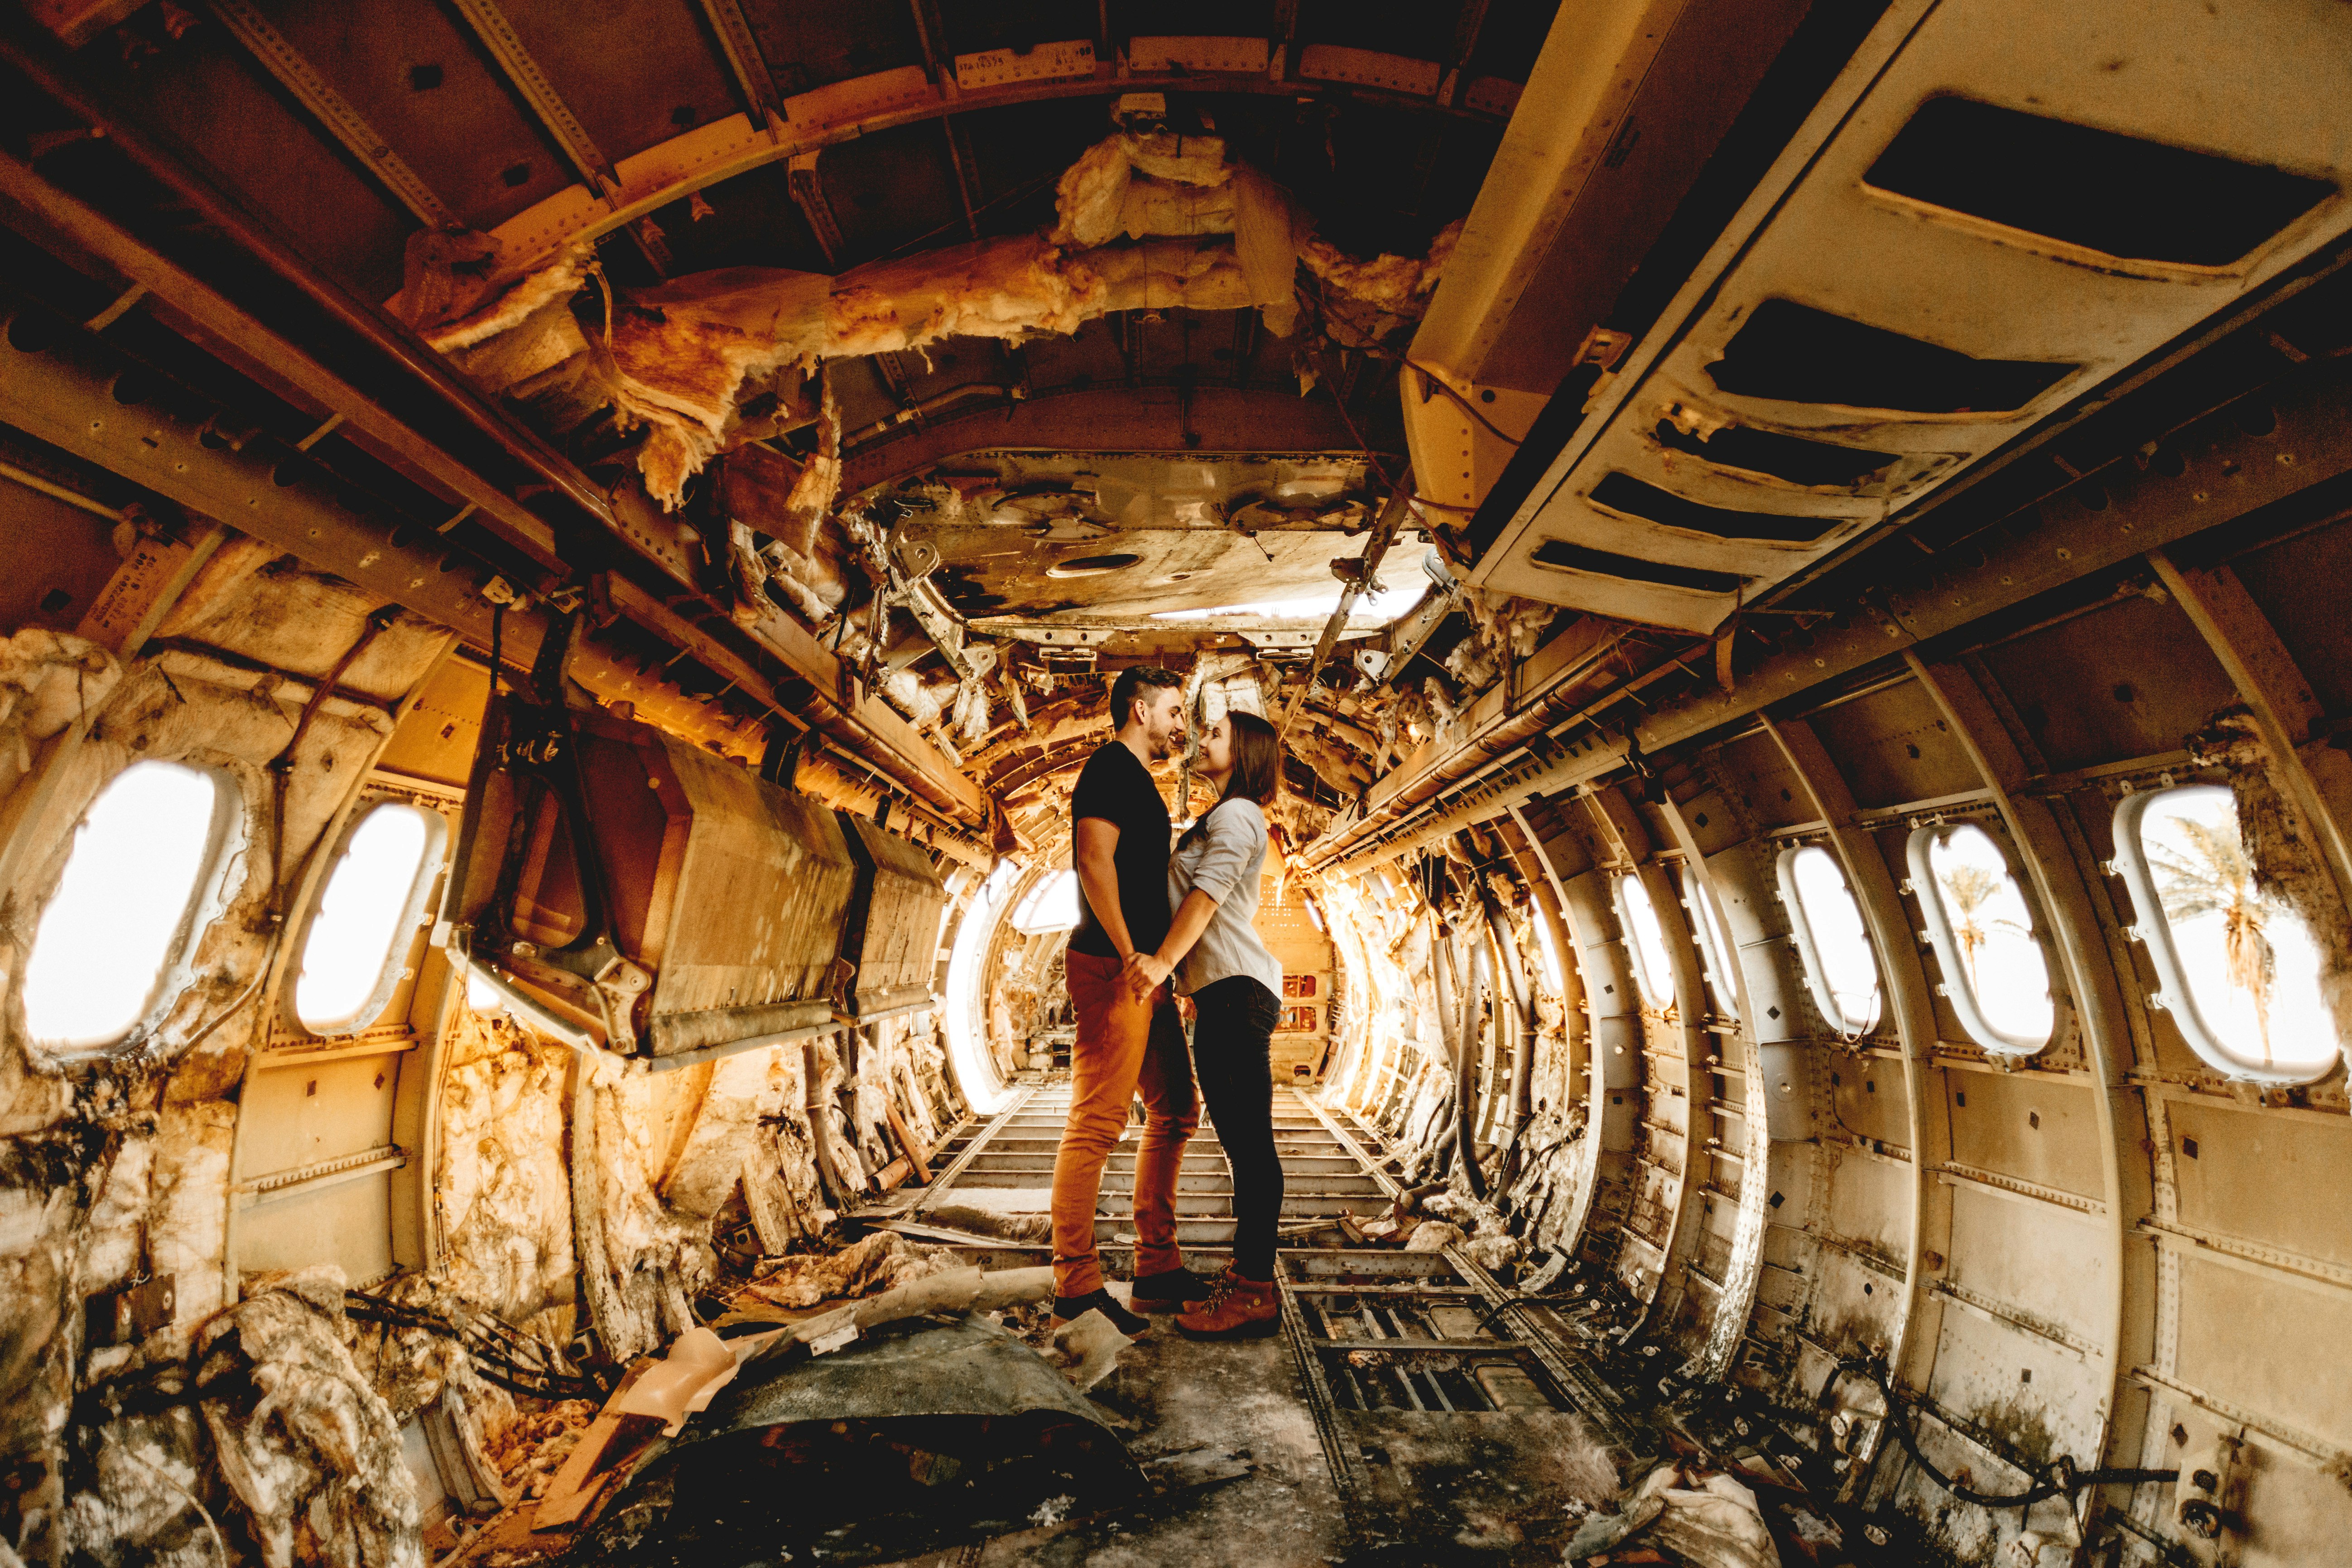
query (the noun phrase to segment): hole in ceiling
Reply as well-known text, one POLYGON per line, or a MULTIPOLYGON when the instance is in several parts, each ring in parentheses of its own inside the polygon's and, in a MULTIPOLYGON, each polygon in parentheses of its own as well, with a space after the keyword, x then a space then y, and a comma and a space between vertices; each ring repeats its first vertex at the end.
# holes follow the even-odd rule
POLYGON ((1667 448, 1696 457, 1711 464, 1759 473, 1795 485, 1850 487, 1876 473, 1895 460, 1896 454, 1837 446, 1739 426, 1727 426, 1704 438, 1662 419, 1656 426, 1656 438, 1667 448))
POLYGON ((1864 177, 1881 190, 2119 258, 2200 266, 2221 266, 2238 260, 2334 192, 2329 182, 1953 97, 1942 97, 1922 105, 1864 177))
POLYGON ((1717 594, 1730 594, 1739 589, 1747 580, 1735 574, 1628 557, 1559 540, 1548 540, 1530 557, 1538 565, 1612 576, 1633 582, 1717 594))
POLYGON ((2080 368, 2071 363, 1981 359, 1784 300, 1769 300, 1759 305, 1708 373, 1717 388, 1726 393, 1778 400, 1935 414, 1973 411, 2006 411, 2020 407, 2080 368))
POLYGON ((530 166, 526 163, 517 163, 502 170, 501 178, 506 185, 511 188, 518 188, 529 183, 531 176, 530 166))
POLYGON ((1139 554, 1123 552, 1074 558, 1061 562, 1048 568, 1046 574, 1049 578, 1066 578, 1102 575, 1135 565, 1140 559, 1139 554))
POLYGON ((444 84, 444 68, 437 64, 422 64, 411 67, 409 73, 409 83, 413 90, 422 91, 438 88, 444 84))
POLYGON ((1717 508, 1692 501, 1621 472, 1609 474, 1589 494, 1592 503, 1640 519, 1717 538, 1765 540, 1790 542, 1810 542, 1830 531, 1841 519, 1790 516, 1717 508))

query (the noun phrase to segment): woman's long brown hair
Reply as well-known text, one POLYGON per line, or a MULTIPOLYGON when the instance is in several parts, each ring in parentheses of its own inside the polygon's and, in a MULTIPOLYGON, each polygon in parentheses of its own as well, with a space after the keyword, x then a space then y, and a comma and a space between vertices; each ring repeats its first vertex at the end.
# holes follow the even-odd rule
MULTIPOLYGON (((1264 808, 1270 806, 1280 787, 1285 753, 1276 731, 1268 721, 1251 712, 1234 710, 1225 716, 1232 728, 1233 770, 1219 798, 1211 810, 1233 799, 1251 799, 1264 808)), ((1185 844, 1204 832, 1207 812, 1184 837, 1185 844)))

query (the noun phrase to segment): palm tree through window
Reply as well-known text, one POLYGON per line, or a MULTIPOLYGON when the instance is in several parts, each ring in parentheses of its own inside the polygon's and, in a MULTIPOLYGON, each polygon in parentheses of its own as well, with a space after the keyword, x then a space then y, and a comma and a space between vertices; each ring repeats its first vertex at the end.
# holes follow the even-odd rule
POLYGON ((2173 1017, 2187 1043, 2211 1065, 2233 1076, 2276 1082, 2306 1082, 2326 1073, 2336 1058, 2340 1038, 2321 989, 2322 956, 2303 918, 2263 884, 2244 842, 2234 798, 2227 787, 2200 784, 2128 796, 2116 812, 2117 868, 2129 885, 2139 922, 2135 933, 2147 944, 2161 981, 2159 1003, 2173 1017))
POLYGON ((1984 827, 1972 823, 1923 826, 1913 836, 1909 854, 1913 889, 1919 898, 1943 973, 1946 992, 1969 1037, 1989 1051, 2030 1055, 2048 1045, 2055 1023, 2048 965, 2026 898, 2000 847, 1984 827))

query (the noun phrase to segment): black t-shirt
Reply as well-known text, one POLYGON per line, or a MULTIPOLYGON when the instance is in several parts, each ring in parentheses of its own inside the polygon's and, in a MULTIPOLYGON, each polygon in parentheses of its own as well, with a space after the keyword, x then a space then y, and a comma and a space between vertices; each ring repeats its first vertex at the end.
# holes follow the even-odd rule
MULTIPOLYGON (((1114 858, 1122 914, 1135 952, 1155 952, 1171 925, 1167 882, 1171 848, 1171 823, 1164 802, 1150 774, 1126 744, 1113 740, 1097 750, 1084 767, 1072 796, 1073 821, 1092 817, 1108 821, 1119 830, 1114 858)), ((1080 881, 1081 919, 1069 942, 1071 950, 1097 956, 1116 956, 1116 948, 1089 905, 1080 881)))

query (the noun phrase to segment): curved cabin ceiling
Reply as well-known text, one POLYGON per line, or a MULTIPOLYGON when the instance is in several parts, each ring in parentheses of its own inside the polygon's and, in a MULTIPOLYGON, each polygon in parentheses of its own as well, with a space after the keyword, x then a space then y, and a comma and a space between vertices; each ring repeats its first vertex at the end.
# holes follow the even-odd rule
MULTIPOLYGON (((1434 1561, 2294 1567, 2339 1558, 2347 1510, 2352 888, 2352 11, 2324 0, 1608 0, 1608 4, 1036 0, 21 0, 0 16, 0 1564, 801 1560, 1434 1561), (1192 722, 1265 713, 1287 752, 1257 927, 1285 970, 1269 1058, 1283 1163, 1282 1331, 1203 1373, 1179 1343, 1037 1360, 1047 1194, 1070 1097, 1071 793, 1123 669, 1172 670, 1192 722), (988 1411, 942 1414, 918 1357, 877 1393, 857 1358, 916 1342, 996 1366, 988 1411), (739 1371, 718 1332, 790 1331, 739 1371)), ((1239 1197, 1211 1124, 1181 1163, 1178 1239, 1202 1260, 1233 1242, 1239 1197)), ((1133 1161, 1114 1161, 1095 1223, 1110 1258, 1133 1241, 1133 1161)), ((1209 804, 1190 757, 1160 771, 1176 820, 1209 804)))

